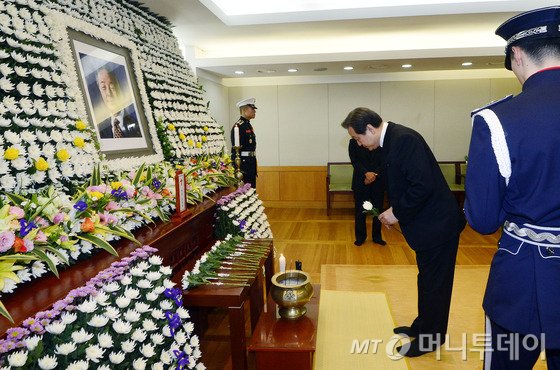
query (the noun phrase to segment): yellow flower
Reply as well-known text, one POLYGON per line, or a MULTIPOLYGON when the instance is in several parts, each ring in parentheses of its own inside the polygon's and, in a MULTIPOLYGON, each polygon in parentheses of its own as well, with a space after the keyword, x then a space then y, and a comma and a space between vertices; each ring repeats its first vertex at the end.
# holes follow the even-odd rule
POLYGON ((180 133, 179 136, 180 140, 184 141, 186 138, 186 136, 182 133, 180 133))
POLYGON ((119 181, 114 181, 116 182, 111 182, 110 184, 112 188, 112 189, 116 190, 120 188, 121 186, 122 188, 122 183, 119 181))
POLYGON ((45 171, 49 168, 49 164, 48 163, 44 158, 40 157, 36 160, 35 166, 38 171, 45 171))
POLYGON ((7 160, 13 160, 19 157, 19 150, 13 147, 9 147, 11 148, 6 149, 4 154, 4 158, 7 160))
POLYGON ((76 147, 83 148, 85 144, 85 140, 81 137, 79 137, 79 136, 75 138, 73 142, 76 147))
POLYGON ((206 142, 207 141, 207 137, 206 136, 202 136, 202 138, 201 136, 202 142, 206 142))
POLYGON ((76 129, 80 130, 81 131, 85 130, 87 127, 87 125, 81 120, 77 120, 75 124, 76 129))
POLYGON ((91 199, 92 198, 94 200, 98 200, 102 198, 103 198, 104 194, 98 191, 94 191, 89 193, 91 199))
POLYGON ((56 154, 57 159, 63 162, 69 159, 70 157, 70 156, 69 152, 65 149, 60 149, 56 154))
POLYGON ((194 141, 191 139, 189 139, 188 142, 187 141, 189 147, 193 147, 194 145, 194 141))
POLYGON ((203 131, 207 132, 209 128, 207 127, 209 126, 204 126, 203 129, 203 131))
POLYGON ((202 147, 202 143, 201 142, 197 142, 196 145, 197 148, 201 148, 202 147))
POLYGON ((168 130, 175 131, 175 126, 172 124, 168 124, 167 127, 168 130))

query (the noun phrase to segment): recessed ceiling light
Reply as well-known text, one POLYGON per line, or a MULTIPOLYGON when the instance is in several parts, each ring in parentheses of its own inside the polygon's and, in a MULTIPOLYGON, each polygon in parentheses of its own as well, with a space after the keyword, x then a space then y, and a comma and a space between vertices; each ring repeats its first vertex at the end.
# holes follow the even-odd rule
POLYGON ((235 74, 240 75, 244 74, 244 71, 242 71, 238 70, 234 72, 235 74))
POLYGON ((342 69, 347 70, 352 70, 355 68, 351 66, 346 66, 342 69))
POLYGON ((413 66, 410 64, 404 64, 403 63, 402 68, 410 68, 413 66))
POLYGON ((315 68, 314 71, 320 72, 328 70, 329 69, 325 67, 321 67, 319 68, 315 68))
POLYGON ((289 71, 287 72, 293 73, 298 72, 298 69, 292 68, 291 68, 287 70, 289 71))
POLYGON ((464 67, 470 66, 474 63, 471 62, 466 62, 462 63, 462 66, 466 66, 464 67))

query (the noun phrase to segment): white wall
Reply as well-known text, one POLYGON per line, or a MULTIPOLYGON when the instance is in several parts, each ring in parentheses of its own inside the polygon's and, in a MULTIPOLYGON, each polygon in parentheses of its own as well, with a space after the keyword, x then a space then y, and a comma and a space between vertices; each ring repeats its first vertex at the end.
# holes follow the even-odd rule
POLYGON ((471 131, 470 111, 509 94, 517 94, 521 87, 515 78, 474 78, 415 81, 387 81, 305 84, 296 84, 220 87, 221 93, 213 95, 222 102, 211 101, 210 110, 213 115, 212 105, 223 105, 222 114, 228 104, 229 118, 224 126, 228 143, 230 128, 240 115, 234 103, 248 97, 254 97, 258 108, 256 118, 252 121, 257 137, 257 154, 260 166, 317 166, 336 161, 348 161, 348 133, 339 125, 351 110, 360 106, 368 107, 378 112, 384 120, 403 124, 420 132, 434 152, 437 160, 463 160, 468 151, 471 131), (223 89, 227 89, 227 99, 223 93, 223 89))

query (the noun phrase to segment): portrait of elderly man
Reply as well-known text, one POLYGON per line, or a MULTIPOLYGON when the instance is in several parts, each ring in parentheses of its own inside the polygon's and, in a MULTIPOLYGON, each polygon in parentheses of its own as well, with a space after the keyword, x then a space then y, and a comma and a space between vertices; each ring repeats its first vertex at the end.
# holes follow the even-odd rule
POLYGON ((142 137, 134 105, 132 104, 125 106, 125 101, 123 97, 118 79, 113 71, 108 70, 106 67, 100 67, 96 74, 96 80, 102 101, 105 108, 107 117, 98 123, 98 129, 101 139, 116 138, 137 138, 142 137))

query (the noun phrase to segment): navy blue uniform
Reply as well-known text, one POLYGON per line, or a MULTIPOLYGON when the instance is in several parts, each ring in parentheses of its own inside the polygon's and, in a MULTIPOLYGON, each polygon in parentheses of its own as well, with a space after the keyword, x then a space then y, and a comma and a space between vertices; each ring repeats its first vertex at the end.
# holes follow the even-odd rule
MULTIPOLYGON (((249 120, 241 116, 238 121, 233 125, 231 132, 231 142, 234 143, 234 127, 239 127, 239 140, 241 159, 241 164, 240 169, 243 174, 243 181, 246 183, 251 183, 252 187, 256 189, 257 165, 257 160, 255 155, 256 147, 256 137, 252 126, 249 120)), ((232 148, 232 159, 235 160, 236 156, 235 152, 232 148)))
POLYGON ((467 167, 465 212, 470 225, 477 231, 484 234, 491 233, 505 226, 493 259, 483 304, 486 314, 493 323, 510 332, 539 336, 544 332, 546 348, 560 349, 560 249, 557 243, 560 227, 560 68, 551 68, 534 73, 524 82, 522 92, 515 97, 506 99, 473 113, 473 128, 467 167))

